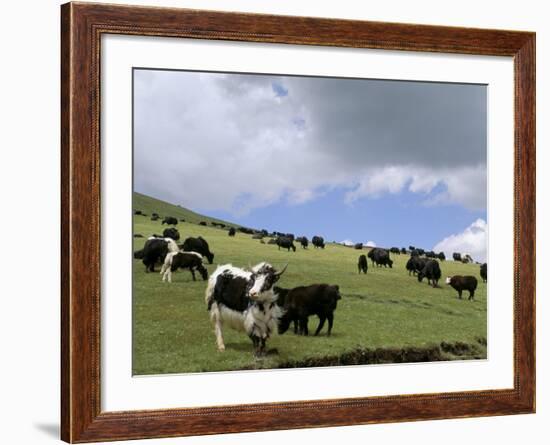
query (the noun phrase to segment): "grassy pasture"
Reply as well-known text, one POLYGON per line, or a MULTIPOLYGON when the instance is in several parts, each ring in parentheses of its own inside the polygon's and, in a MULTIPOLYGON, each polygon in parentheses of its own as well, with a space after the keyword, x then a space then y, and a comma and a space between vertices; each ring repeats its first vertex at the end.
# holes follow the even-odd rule
MULTIPOLYGON (((326 324, 319 337, 294 335, 291 330, 282 336, 274 336, 268 342, 268 349, 276 348, 278 352, 256 360, 252 354, 252 345, 245 333, 224 329, 225 353, 217 353, 213 330, 208 318, 204 298, 206 283, 197 275, 198 281, 193 282, 189 271, 179 271, 173 274, 173 283, 163 283, 158 273, 145 273, 141 260, 134 260, 133 327, 133 371, 135 375, 342 364, 397 361, 423 361, 423 354, 438 354, 428 360, 445 360, 486 357, 486 284, 481 282, 478 265, 467 265, 450 261, 440 262, 443 275, 439 288, 435 289, 409 275, 405 269, 408 255, 393 255, 394 269, 372 267, 370 263, 367 275, 357 273, 357 261, 360 251, 329 243, 324 250, 311 248, 304 250, 298 246, 296 252, 280 250, 274 245, 263 244, 240 232, 232 239, 225 230, 197 225, 198 220, 211 220, 178 207, 136 194, 133 208, 148 212, 148 217, 134 216, 134 232, 147 236, 153 233, 162 233, 163 225, 150 220, 151 212, 187 219, 177 226, 182 238, 201 235, 208 241, 215 256, 213 265, 205 264, 211 274, 218 264, 230 263, 236 266, 245 266, 267 260, 278 269, 288 262, 288 269, 279 282, 280 286, 288 288, 315 283, 339 284, 342 297, 337 307, 332 337, 326 337, 326 324), (444 276, 456 274, 477 276, 479 282, 475 301, 459 300, 455 291, 444 284, 444 276)), ((146 239, 134 238, 134 250, 141 249, 146 239)), ((317 317, 310 317, 310 332, 315 330, 318 322, 317 317)))

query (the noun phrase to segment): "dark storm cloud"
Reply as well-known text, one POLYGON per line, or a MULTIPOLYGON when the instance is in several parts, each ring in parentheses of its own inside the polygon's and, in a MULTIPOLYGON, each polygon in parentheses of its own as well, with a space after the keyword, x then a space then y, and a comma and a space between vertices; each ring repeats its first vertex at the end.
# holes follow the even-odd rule
POLYGON ((345 187, 347 202, 406 190, 427 195, 439 185, 444 191, 426 197, 426 204, 456 203, 471 208, 485 208, 486 174, 486 90, 485 86, 408 82, 175 72, 137 70, 135 74, 135 180, 136 190, 192 207, 219 209, 242 212, 284 199, 297 204, 313 199, 332 187, 345 187))

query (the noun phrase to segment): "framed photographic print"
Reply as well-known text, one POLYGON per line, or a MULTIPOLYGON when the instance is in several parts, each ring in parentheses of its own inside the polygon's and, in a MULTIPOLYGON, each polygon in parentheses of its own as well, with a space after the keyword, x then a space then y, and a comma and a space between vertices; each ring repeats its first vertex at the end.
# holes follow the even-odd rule
POLYGON ((62 6, 62 377, 62 440, 84 442, 527 413, 535 411, 535 37, 534 33, 146 7, 69 3, 62 6))

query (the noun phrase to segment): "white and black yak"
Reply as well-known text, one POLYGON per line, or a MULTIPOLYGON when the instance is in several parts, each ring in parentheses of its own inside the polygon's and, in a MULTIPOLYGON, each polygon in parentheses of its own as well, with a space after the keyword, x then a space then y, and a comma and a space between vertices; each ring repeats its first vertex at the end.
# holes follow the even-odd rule
POLYGON ((179 251, 177 252, 169 252, 166 256, 162 267, 160 273, 162 276, 162 281, 172 282, 172 273, 179 269, 188 269, 192 275, 193 281, 196 281, 195 270, 199 272, 204 281, 208 279, 208 273, 202 262, 202 257, 199 253, 193 252, 183 252, 179 251))
POLYGON ((134 252, 134 258, 141 259, 146 268, 146 272, 154 272, 155 264, 164 262, 166 255, 170 252, 177 252, 179 249, 175 241, 170 238, 160 238, 153 236, 148 238, 142 250, 134 252))
POLYGON ((279 272, 269 264, 264 262, 258 264, 249 270, 235 267, 230 264, 219 266, 209 278, 205 296, 205 300, 215 332, 218 351, 225 351, 225 346, 222 333, 222 326, 227 325, 236 330, 244 331, 253 342, 255 356, 266 354, 266 341, 272 334, 277 332, 278 323, 282 313, 282 309, 276 302, 277 296, 273 291, 273 286, 280 278, 287 266, 279 272))

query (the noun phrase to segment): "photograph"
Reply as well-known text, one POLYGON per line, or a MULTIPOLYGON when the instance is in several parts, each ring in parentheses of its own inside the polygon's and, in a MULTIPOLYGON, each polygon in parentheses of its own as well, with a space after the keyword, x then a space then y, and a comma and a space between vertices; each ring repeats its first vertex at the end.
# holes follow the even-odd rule
POLYGON ((132 219, 133 254, 132 313, 132 372, 134 376, 268 369, 430 362, 487 359, 488 214, 487 209, 487 85, 481 84, 227 72, 212 72, 133 68, 133 176, 132 219))

